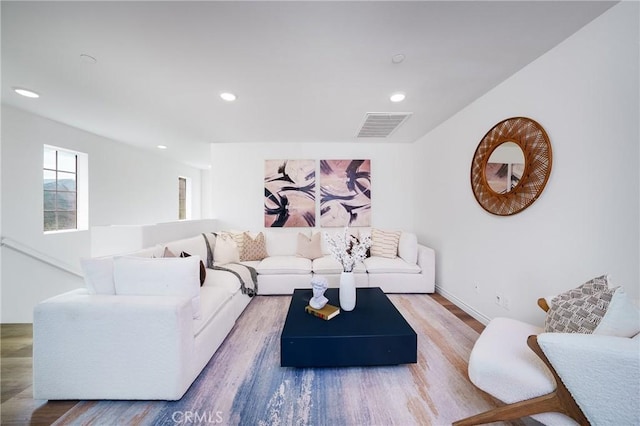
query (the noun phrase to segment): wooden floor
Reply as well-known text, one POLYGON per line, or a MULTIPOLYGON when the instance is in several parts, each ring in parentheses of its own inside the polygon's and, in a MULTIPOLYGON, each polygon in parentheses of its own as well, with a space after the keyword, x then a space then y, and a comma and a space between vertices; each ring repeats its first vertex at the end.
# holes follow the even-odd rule
MULTIPOLYGON (((1 390, 0 425, 50 425, 75 405, 78 401, 54 401, 34 400, 32 396, 32 324, 2 324, 0 330, 1 362, 0 366, 1 390)), ((435 293, 430 296, 476 331, 480 332, 484 329, 483 325, 439 294, 435 293)))

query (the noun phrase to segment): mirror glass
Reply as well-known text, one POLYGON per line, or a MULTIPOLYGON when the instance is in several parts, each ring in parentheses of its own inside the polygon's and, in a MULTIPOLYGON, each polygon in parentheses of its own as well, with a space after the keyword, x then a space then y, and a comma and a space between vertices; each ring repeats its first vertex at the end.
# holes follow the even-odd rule
POLYGON ((513 142, 504 142, 497 147, 491 154, 485 168, 485 176, 487 183, 492 190, 499 194, 504 194, 510 192, 516 188, 522 177, 525 166, 525 161, 524 154, 520 146, 513 142))

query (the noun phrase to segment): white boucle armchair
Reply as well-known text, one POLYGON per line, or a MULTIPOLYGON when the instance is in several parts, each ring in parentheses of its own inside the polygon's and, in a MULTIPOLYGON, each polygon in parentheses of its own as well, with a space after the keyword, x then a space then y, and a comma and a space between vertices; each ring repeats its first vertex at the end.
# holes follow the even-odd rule
MULTIPOLYGON (((509 318, 496 318, 491 321, 474 345, 469 362, 469 378, 479 388, 507 405, 455 422, 456 426, 464 426, 511 420, 527 416, 548 425, 570 425, 581 424, 604 425, 627 425, 640 424, 640 334, 632 338, 606 335, 567 333, 544 333, 542 328, 509 318)), ((542 298, 539 306, 549 309, 542 298)))

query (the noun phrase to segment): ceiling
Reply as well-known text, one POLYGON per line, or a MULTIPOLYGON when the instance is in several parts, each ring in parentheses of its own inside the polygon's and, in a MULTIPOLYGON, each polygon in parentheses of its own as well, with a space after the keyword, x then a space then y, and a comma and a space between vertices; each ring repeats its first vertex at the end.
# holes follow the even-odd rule
POLYGON ((199 168, 209 167, 209 143, 274 142, 357 142, 362 140, 407 143, 416 140, 613 6, 615 2, 580 1, 370 2, 238 2, 48 2, 1 2, 2 102, 96 134, 149 149, 199 168), (412 112, 412 116, 387 138, 359 139, 357 133, 368 112, 412 112), (15 86, 28 88, 41 94, 39 99, 22 98, 10 89, 15 86), (406 92, 405 102, 390 103, 389 96, 396 91, 406 92), (218 95, 227 90, 239 97, 232 103, 222 100, 218 95), (406 55, 402 64, 391 63, 395 54, 406 55), (85 63, 80 54, 92 55, 98 62, 85 63), (161 152, 155 147, 160 144, 169 148, 161 152))

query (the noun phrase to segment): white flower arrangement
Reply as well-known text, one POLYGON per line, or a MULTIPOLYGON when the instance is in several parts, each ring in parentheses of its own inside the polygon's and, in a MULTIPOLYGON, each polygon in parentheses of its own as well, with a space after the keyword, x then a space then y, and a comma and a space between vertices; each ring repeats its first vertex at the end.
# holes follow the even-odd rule
POLYGON ((324 237, 328 244, 331 253, 334 259, 341 263, 344 272, 352 272, 356 264, 363 261, 366 257, 367 253, 367 249, 371 246, 371 236, 365 236, 361 241, 348 232, 348 227, 345 227, 343 234, 338 233, 333 238, 325 231, 324 237))

